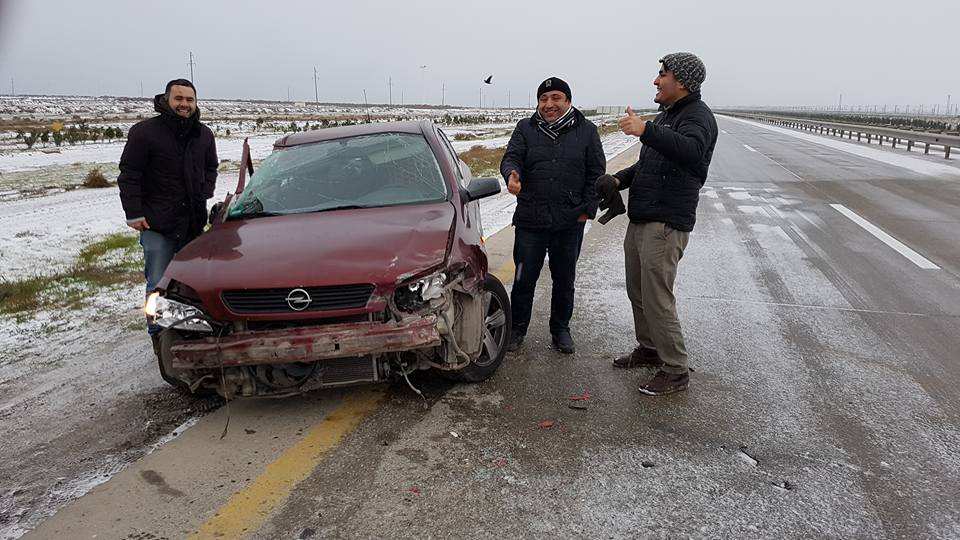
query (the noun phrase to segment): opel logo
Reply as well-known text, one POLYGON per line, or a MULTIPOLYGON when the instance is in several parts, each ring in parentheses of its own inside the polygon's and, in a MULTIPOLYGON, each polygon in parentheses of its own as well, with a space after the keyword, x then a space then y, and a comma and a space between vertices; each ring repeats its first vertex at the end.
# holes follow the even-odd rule
POLYGON ((301 288, 297 288, 290 291, 285 299, 290 308, 295 311, 303 311, 311 304, 312 300, 308 292, 301 288))

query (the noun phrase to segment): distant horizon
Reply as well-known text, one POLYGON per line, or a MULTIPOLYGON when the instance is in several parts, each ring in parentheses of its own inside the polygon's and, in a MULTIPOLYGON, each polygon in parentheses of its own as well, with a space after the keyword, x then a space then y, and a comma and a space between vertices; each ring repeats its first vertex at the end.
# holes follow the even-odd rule
MULTIPOLYGON (((951 113, 935 108, 938 104, 927 104, 913 105, 911 110, 905 110, 898 104, 844 105, 842 110, 828 105, 799 104, 783 105, 710 105, 715 110, 753 109, 758 110, 797 110, 801 111, 873 114, 919 114, 931 116, 960 117, 960 103, 951 101, 949 104, 951 113), (915 108, 922 107, 922 111, 915 108), (875 106, 878 110, 872 110, 875 106)), ((206 98, 201 96, 198 100, 201 109, 204 101, 225 102, 231 101, 255 103, 289 104, 365 107, 395 107, 437 109, 500 110, 535 110, 532 108, 514 106, 510 107, 445 104, 417 103, 396 103, 336 101, 292 100, 251 98, 233 98, 211 97, 206 98)), ((17 94, 0 93, 0 99, 6 99, 23 97, 36 98, 110 98, 115 99, 152 101, 156 94, 149 96, 131 96, 104 94, 99 95, 72 93, 35 94, 31 93, 17 94)), ((629 104, 607 104, 579 105, 574 103, 575 107, 584 110, 590 110, 607 107, 623 107, 630 106, 638 110, 655 110, 659 106, 655 103, 645 107, 629 104)))

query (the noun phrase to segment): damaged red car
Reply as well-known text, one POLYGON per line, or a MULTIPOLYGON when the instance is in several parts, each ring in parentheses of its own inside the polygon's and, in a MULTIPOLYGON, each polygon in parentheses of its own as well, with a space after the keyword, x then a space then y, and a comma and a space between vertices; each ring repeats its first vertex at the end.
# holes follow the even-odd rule
POLYGON ((292 394, 311 389, 405 378, 415 370, 433 369, 452 380, 477 382, 489 378, 503 361, 510 325, 509 298, 501 282, 488 271, 478 200, 501 191, 496 178, 473 178, 440 129, 426 121, 370 124, 305 132, 282 137, 253 175, 247 147, 237 189, 211 217, 211 228, 177 254, 145 306, 148 316, 164 328, 159 337, 158 357, 161 375, 167 382, 200 393, 218 392, 225 397, 292 394))

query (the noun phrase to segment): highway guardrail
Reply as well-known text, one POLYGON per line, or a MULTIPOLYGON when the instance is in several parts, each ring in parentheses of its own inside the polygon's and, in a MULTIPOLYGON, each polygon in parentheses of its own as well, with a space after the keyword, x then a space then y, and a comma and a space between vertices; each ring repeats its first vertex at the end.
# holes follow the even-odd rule
POLYGON ((869 144, 876 140, 880 146, 889 141, 891 148, 904 144, 909 152, 914 146, 922 144, 924 148, 924 154, 929 154, 931 146, 942 148, 945 159, 950 159, 951 148, 960 147, 960 136, 860 125, 831 122, 825 122, 807 119, 768 115, 722 112, 725 115, 758 121, 764 123, 827 135, 831 135, 852 140, 855 136, 857 141, 865 140, 869 144))

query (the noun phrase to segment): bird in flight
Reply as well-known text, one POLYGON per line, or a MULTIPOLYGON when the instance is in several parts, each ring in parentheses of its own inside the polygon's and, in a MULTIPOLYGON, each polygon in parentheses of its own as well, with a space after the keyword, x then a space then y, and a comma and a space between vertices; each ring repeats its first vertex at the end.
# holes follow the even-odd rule
POLYGON ((484 80, 483 82, 487 84, 492 84, 492 74, 485 79, 484 80))

